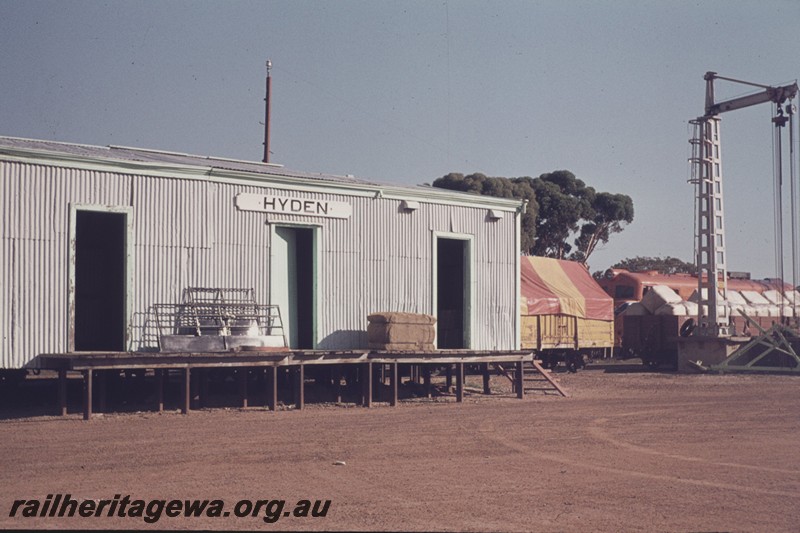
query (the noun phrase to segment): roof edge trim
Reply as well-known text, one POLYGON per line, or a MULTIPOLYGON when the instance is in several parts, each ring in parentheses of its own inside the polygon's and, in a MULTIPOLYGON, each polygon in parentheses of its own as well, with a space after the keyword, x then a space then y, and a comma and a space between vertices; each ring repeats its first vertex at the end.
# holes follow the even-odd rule
MULTIPOLYGON (((0 159, 26 163, 46 163, 99 171, 117 171, 129 174, 148 174, 160 177, 191 179, 203 179, 231 183, 240 183, 285 189, 293 189, 313 192, 359 196, 370 196, 392 200, 410 199, 426 203, 481 208, 490 208, 513 212, 523 208, 524 200, 475 195, 443 189, 357 183, 353 184, 280 175, 280 166, 275 167, 275 173, 264 174, 239 170, 226 169, 209 165, 191 165, 174 163, 124 160, 111 157, 111 149, 89 145, 77 145, 108 150, 109 156, 89 156, 36 148, 0 146, 0 159)), ((68 146, 77 146, 73 143, 56 143, 68 146)))

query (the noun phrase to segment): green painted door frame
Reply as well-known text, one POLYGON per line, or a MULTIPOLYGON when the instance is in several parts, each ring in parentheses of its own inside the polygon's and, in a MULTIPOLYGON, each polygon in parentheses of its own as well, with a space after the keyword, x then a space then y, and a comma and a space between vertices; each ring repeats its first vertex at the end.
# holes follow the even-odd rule
POLYGON ((293 323, 293 316, 297 315, 296 303, 297 296, 296 279, 292 280, 296 273, 294 258, 296 240, 292 234, 281 230, 308 229, 312 231, 312 254, 313 258, 312 271, 313 284, 312 289, 312 305, 311 316, 313 321, 311 330, 312 340, 312 348, 316 348, 319 342, 318 328, 320 320, 319 312, 320 276, 320 252, 321 248, 320 225, 314 225, 284 223, 270 224, 270 242, 269 301, 271 305, 279 305, 282 320, 284 324, 284 333, 291 348, 296 346, 297 340, 297 332, 293 323))
POLYGON ((475 282, 474 255, 473 251, 474 235, 448 232, 432 231, 432 272, 431 276, 432 284, 431 296, 432 300, 431 304, 432 314, 436 316, 438 307, 438 244, 440 239, 445 239, 465 241, 464 274, 464 292, 463 296, 464 308, 463 339, 465 349, 472 349, 473 343, 472 335, 474 320, 476 291, 474 286, 475 282))

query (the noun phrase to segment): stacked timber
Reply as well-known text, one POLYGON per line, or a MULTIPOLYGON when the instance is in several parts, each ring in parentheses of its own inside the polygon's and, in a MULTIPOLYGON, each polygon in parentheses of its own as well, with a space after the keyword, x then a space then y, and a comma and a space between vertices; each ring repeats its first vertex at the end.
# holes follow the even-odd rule
POLYGON ((369 349, 396 351, 430 351, 435 350, 434 341, 436 333, 435 325, 436 321, 435 317, 423 314, 395 312, 381 312, 368 315, 368 326, 367 330, 369 349))

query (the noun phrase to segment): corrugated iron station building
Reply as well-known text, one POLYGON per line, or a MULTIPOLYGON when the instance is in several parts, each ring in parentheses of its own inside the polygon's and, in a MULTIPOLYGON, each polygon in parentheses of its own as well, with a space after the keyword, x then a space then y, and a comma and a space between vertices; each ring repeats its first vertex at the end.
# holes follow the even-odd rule
POLYGON ((519 278, 520 201, 485 197, 426 187, 391 186, 340 176, 290 171, 279 165, 114 146, 105 147, 0 137, 0 208, 3 217, 0 256, 0 369, 36 368, 38 354, 89 351, 138 351, 150 348, 141 323, 151 305, 178 301, 187 287, 253 288, 258 303, 281 305, 290 347, 300 349, 343 350, 367 348, 367 314, 390 311, 430 314, 439 317, 438 347, 480 350, 518 350, 520 345, 519 278))

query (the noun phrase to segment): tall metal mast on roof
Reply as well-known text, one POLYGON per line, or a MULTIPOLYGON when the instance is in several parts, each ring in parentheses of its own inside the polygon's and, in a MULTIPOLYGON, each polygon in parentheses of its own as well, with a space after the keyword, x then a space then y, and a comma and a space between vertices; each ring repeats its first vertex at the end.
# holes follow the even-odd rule
POLYGON ((271 99, 270 95, 271 89, 271 71, 272 65, 271 60, 268 59, 266 63, 267 73, 266 81, 265 114, 265 119, 264 123, 265 127, 264 142, 264 150, 263 163, 269 163, 270 145, 270 105, 271 99))

